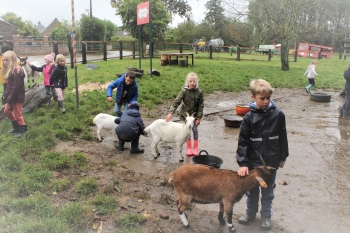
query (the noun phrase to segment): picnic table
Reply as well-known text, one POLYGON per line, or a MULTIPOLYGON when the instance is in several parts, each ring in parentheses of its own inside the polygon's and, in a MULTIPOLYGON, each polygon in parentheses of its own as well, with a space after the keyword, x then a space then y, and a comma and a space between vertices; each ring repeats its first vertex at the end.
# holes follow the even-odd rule
POLYGON ((177 61, 173 63, 175 63, 179 65, 179 58, 184 57, 185 57, 184 63, 183 65, 187 67, 188 65, 188 57, 191 56, 192 62, 192 67, 194 64, 194 60, 193 53, 162 53, 161 56, 161 65, 165 65, 165 61, 167 61, 167 64, 171 65, 172 61, 177 61), (176 57, 176 59, 171 59, 172 57, 176 57))

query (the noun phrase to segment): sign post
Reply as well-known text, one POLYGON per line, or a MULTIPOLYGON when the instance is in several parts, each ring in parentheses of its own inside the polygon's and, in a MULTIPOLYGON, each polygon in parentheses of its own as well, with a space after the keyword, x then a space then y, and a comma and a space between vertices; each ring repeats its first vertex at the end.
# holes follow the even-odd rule
POLYGON ((152 76, 152 31, 151 25, 150 6, 150 1, 146 1, 148 2, 144 2, 137 5, 137 24, 139 28, 138 30, 139 32, 139 67, 141 70, 141 30, 140 28, 142 24, 145 24, 150 23, 150 40, 149 44, 150 64, 150 70, 151 68, 150 75, 152 76))

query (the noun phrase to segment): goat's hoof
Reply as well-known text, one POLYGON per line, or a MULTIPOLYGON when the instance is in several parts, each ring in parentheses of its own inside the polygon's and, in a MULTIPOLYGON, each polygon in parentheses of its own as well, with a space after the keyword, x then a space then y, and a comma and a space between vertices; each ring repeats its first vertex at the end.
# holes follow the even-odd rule
POLYGON ((233 226, 231 227, 229 227, 229 231, 233 233, 237 232, 236 231, 235 227, 233 226))
POLYGON ((185 228, 187 229, 191 228, 190 227, 189 223, 188 225, 184 225, 185 228))

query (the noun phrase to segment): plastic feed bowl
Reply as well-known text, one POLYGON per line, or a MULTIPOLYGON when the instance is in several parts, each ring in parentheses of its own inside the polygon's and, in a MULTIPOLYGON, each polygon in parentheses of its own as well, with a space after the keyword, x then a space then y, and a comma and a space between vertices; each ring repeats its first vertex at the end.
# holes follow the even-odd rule
POLYGON ((224 119, 225 126, 229 127, 233 127, 237 128, 240 127, 241 123, 243 119, 242 117, 236 116, 225 116, 224 119))
POLYGON ((248 112, 250 111, 250 107, 247 105, 243 105, 237 104, 236 107, 236 113, 239 115, 244 115, 248 112))

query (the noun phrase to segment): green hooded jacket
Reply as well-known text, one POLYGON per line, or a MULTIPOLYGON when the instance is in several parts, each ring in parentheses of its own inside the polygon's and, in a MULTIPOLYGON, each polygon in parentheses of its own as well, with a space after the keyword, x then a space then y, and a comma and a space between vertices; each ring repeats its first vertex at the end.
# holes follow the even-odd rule
POLYGON ((180 108, 179 114, 186 117, 186 112, 190 115, 194 114, 195 112, 194 117, 197 118, 203 118, 204 100, 202 90, 198 88, 194 89, 190 89, 189 90, 187 86, 184 86, 174 101, 169 110, 170 113, 174 114, 179 105, 182 103, 181 110, 180 108))

